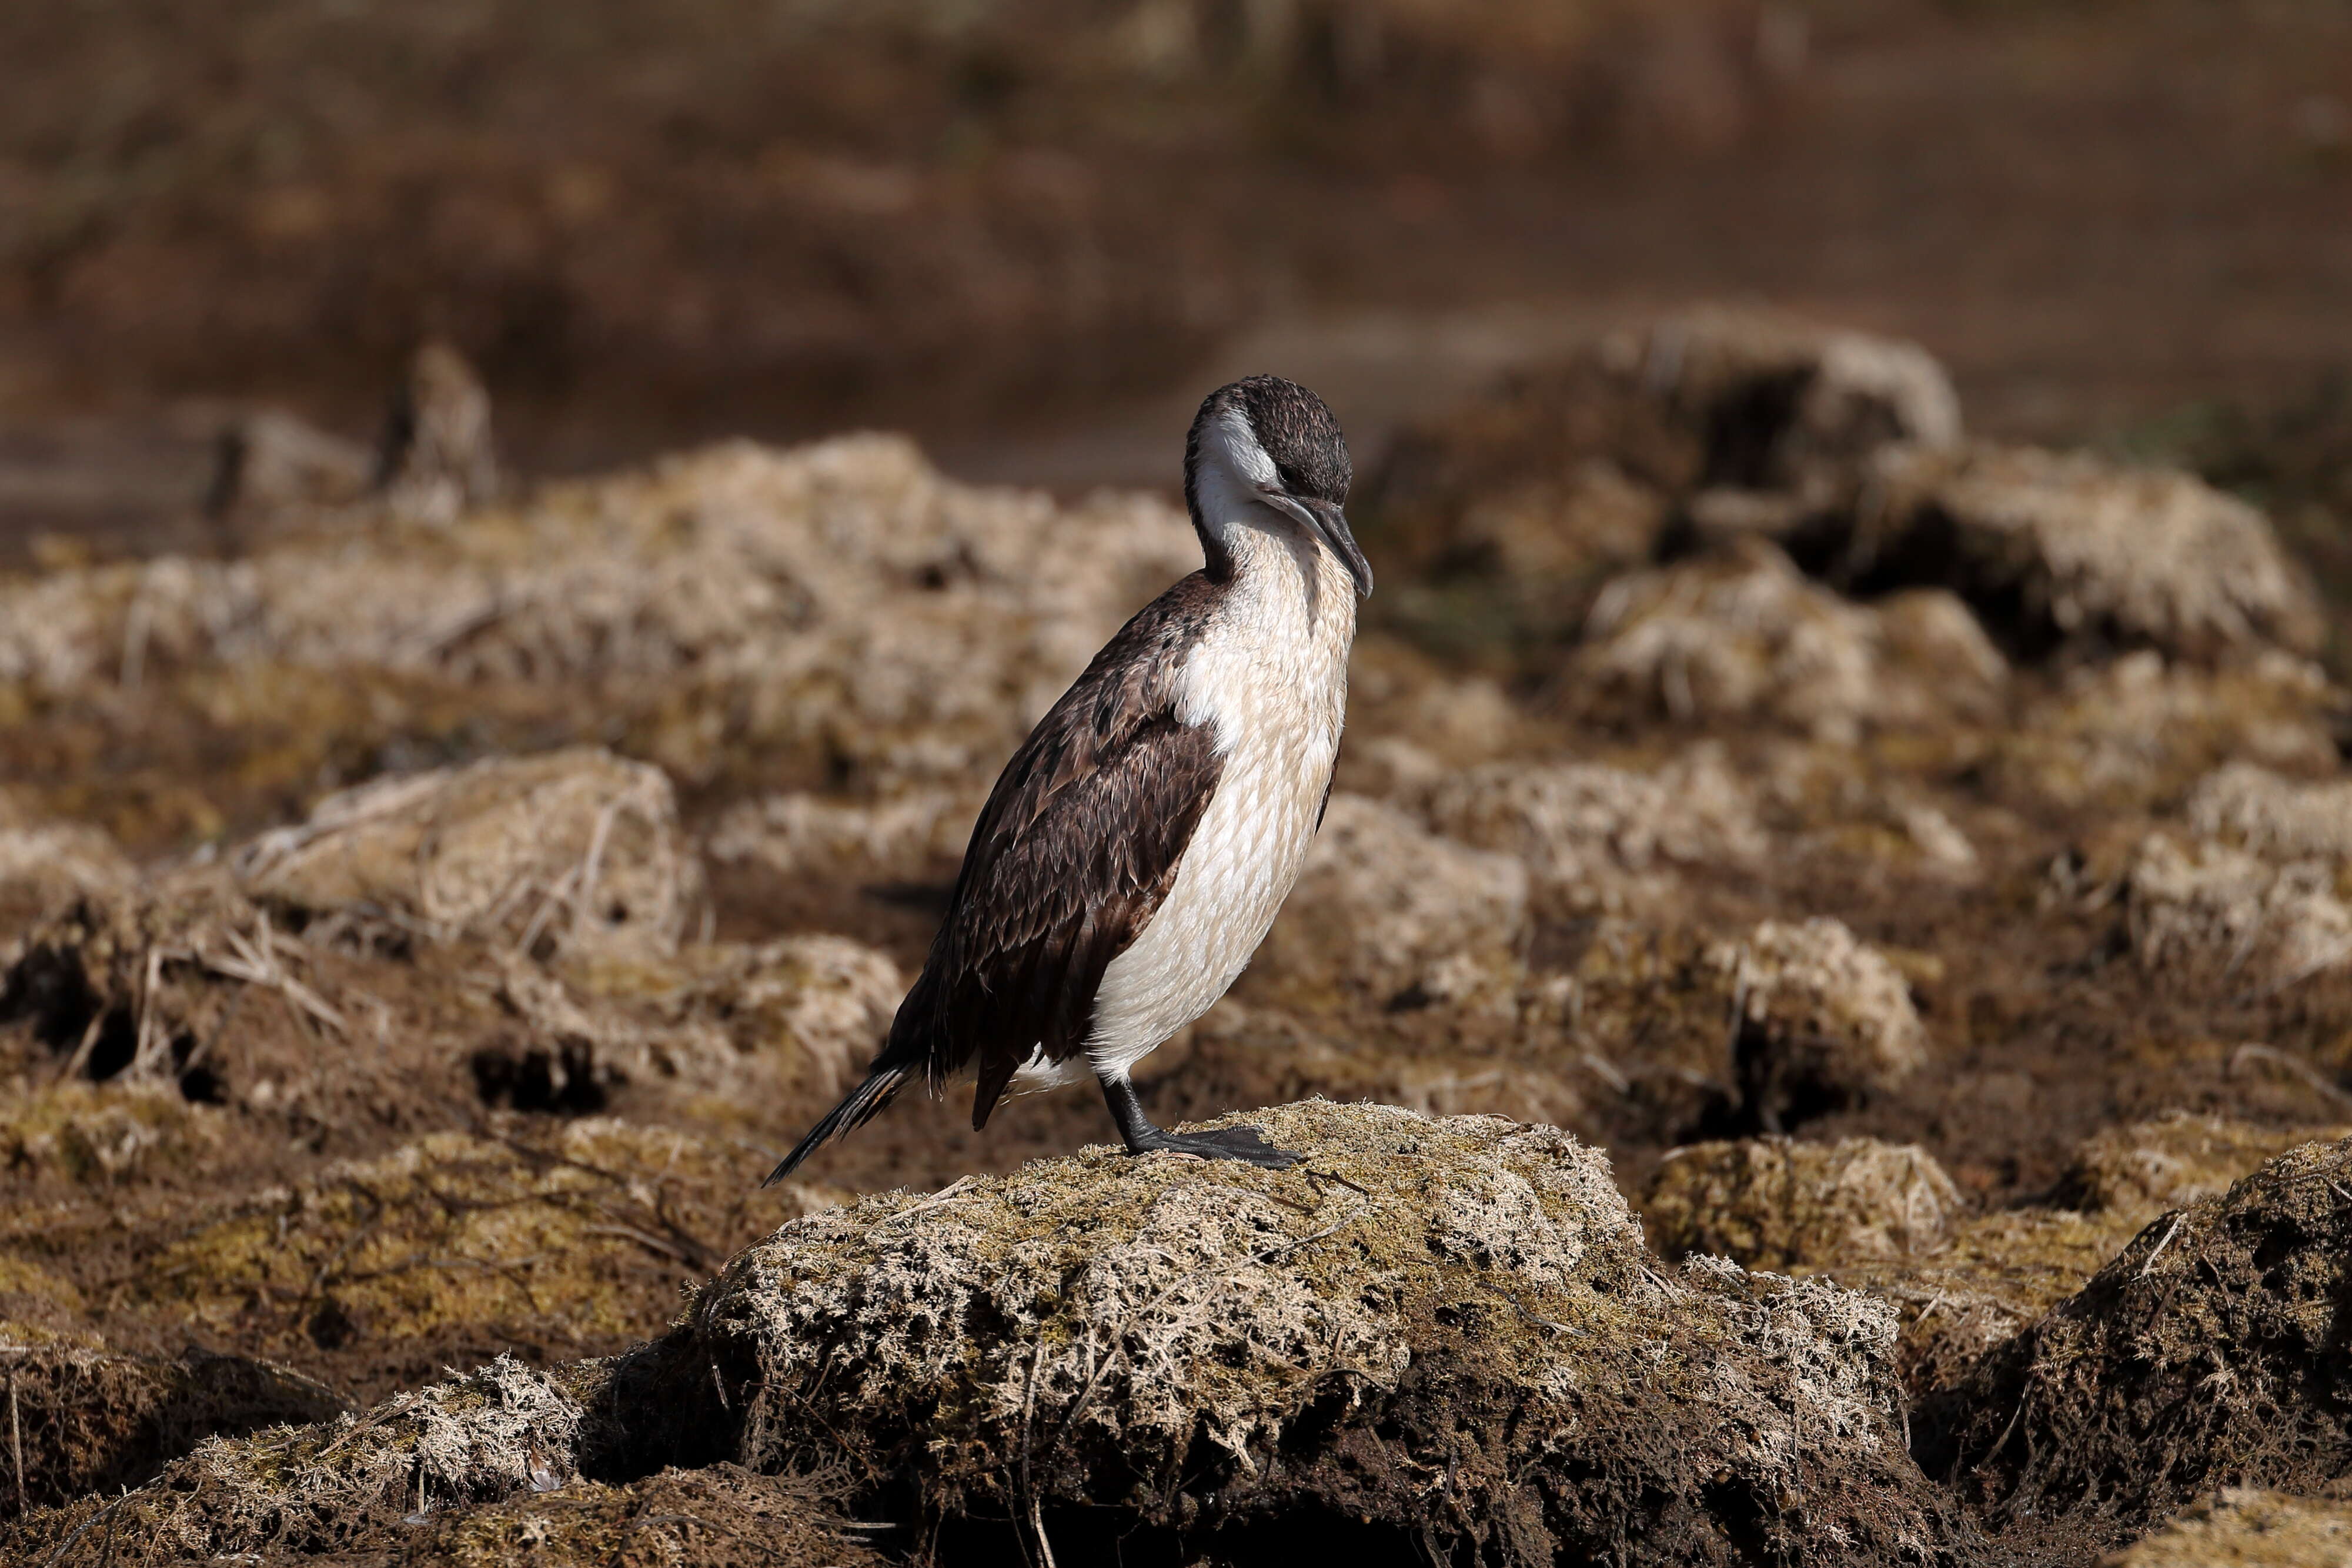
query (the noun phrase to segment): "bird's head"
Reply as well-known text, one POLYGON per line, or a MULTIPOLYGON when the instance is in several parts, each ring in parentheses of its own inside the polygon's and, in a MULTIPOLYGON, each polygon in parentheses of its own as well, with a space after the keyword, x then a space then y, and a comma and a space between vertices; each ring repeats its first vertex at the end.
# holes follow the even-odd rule
POLYGON ((1278 376, 1260 374, 1223 386, 1203 401, 1188 437, 1185 473, 1186 503, 1213 562, 1232 558, 1234 528, 1273 527, 1297 530, 1331 552, 1349 572, 1360 594, 1370 594, 1372 572, 1350 531, 1343 508, 1353 471, 1346 442, 1329 409, 1312 391, 1278 376))

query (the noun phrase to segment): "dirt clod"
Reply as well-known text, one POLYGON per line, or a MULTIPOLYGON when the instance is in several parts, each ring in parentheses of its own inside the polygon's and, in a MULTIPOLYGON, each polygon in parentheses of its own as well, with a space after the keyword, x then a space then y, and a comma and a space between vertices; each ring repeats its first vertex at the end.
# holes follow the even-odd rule
POLYGON ((399 933, 446 943, 464 936, 490 939, 542 957, 567 951, 655 956, 674 952, 701 898, 702 867, 678 832, 675 792, 660 769, 597 749, 579 748, 381 779, 324 800, 302 826, 264 833, 236 856, 237 878, 247 897, 307 917, 333 915, 387 922, 399 933))
POLYGON ((1926 1462, 1971 1476, 1997 1521, 2072 1512, 2118 1536, 2158 1521, 2219 1481, 2307 1491, 2337 1478, 2352 1461, 2352 1425, 2332 1390, 2343 1385, 2347 1351, 2336 1321, 2352 1262, 2352 1141, 2308 1144, 2265 1165, 2222 1194, 2150 1223, 2077 1294, 1991 1357, 1958 1390, 1926 1462))
POLYGON ((1874 466, 1871 497, 1840 572, 1844 580, 1872 583, 1931 582, 1951 587, 1978 605, 1989 621, 2030 651, 2063 643, 2154 648, 2169 655, 2210 661, 2276 645, 2306 654, 2317 648, 2322 625, 2306 580, 2283 552, 2268 520, 2251 506, 2179 472, 2116 466, 2085 455, 1979 446, 1949 451, 1891 450, 1874 466))
POLYGON ((1640 1206, 1654 1244, 1671 1257, 1696 1251, 1726 1256, 1746 1267, 1782 1270, 1906 1259, 1940 1249, 1964 1208, 1962 1197, 1933 1157, 1921 1149, 1854 1137, 1823 1145, 1769 1138, 1695 1145, 1675 1151, 1663 1163, 1640 1206))

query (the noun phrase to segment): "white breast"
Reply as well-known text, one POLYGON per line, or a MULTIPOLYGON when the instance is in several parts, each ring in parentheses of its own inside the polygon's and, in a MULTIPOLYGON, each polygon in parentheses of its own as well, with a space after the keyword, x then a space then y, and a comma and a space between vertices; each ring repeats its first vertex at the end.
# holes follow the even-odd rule
POLYGON ((1231 595, 1188 657, 1179 690, 1178 716, 1186 723, 1213 726, 1222 766, 1216 789, 1189 843, 1170 894, 1137 941, 1108 966, 1097 994, 1087 1060, 1099 1072, 1118 1076, 1211 1006, 1234 982, 1262 941, 1298 876, 1331 777, 1344 719, 1347 659, 1357 612, 1352 583, 1328 553, 1301 541, 1262 534, 1253 558, 1241 562, 1231 595))

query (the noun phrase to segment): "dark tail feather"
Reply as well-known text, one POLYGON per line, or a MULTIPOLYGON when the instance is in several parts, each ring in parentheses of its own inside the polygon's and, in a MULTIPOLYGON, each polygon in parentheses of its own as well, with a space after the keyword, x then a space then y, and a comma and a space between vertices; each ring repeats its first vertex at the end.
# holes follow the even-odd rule
POLYGON ((863 1082, 817 1123, 761 1185, 769 1186, 784 1178, 828 1140, 859 1127, 884 1108, 895 1096, 910 1072, 906 1067, 876 1068, 863 1082))

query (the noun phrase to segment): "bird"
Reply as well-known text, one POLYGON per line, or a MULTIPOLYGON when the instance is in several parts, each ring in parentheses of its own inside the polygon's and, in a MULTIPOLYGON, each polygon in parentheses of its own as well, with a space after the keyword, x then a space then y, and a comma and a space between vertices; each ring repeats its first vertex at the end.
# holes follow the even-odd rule
POLYGON ((1219 388, 1201 403, 1184 444, 1184 499, 1204 562, 1139 612, 1107 643, 1011 757, 978 818, 940 927, 864 1080, 811 1129, 767 1180, 781 1181, 826 1142, 866 1124, 919 1076, 935 1095, 964 1071, 976 1075, 971 1124, 980 1131, 1008 1088, 1049 1088, 1093 1075, 1129 1153, 1165 1151, 1281 1169, 1298 1160, 1251 1125, 1182 1134, 1152 1124, 1129 1076, 1135 1065, 1220 998, 1245 967, 1297 881, 1328 800, 1345 717, 1348 659, 1372 573, 1344 514, 1353 465, 1338 421, 1317 393, 1280 376, 1255 375, 1219 388))

